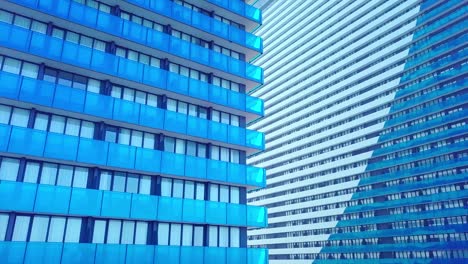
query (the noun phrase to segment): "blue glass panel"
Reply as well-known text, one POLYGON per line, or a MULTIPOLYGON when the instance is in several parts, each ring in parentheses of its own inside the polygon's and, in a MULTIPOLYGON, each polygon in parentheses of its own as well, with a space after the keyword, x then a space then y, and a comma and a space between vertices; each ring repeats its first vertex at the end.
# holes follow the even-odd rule
POLYGON ((246 46, 253 49, 261 51, 263 48, 263 43, 262 39, 252 34, 246 34, 245 38, 246 46))
POLYGON ((228 71, 228 57, 220 53, 214 52, 212 54, 211 52, 211 57, 210 64, 214 67, 223 71, 229 72, 228 71))
POLYGON ((171 53, 177 54, 179 56, 185 58, 190 58, 190 42, 185 41, 177 38, 170 38, 170 47, 171 53))
POLYGON ((73 12, 70 12, 68 18, 73 21, 80 23, 80 22, 85 24, 89 26, 92 26, 96 24, 97 19, 97 15, 99 11, 96 9, 87 8, 87 6, 74 4, 73 7, 73 12))
POLYGON ((189 78, 181 75, 170 72, 167 72, 167 86, 169 90, 182 94, 188 94, 189 78))
POLYGON ((59 186, 46 185, 40 184, 42 185, 38 185, 37 190, 36 199, 34 207, 34 212, 42 213, 46 213, 67 214, 69 207, 71 192, 71 188, 67 187, 59 186))
POLYGON ((149 245, 127 245, 126 263, 129 264, 153 264, 154 255, 155 251, 155 246, 149 245))
POLYGON ((184 199, 183 202, 183 221, 187 222, 200 223, 204 223, 205 219, 205 201, 200 200, 184 199))
POLYGON ((45 141, 47 132, 12 126, 10 140, 8 150, 10 152, 41 157, 43 153, 44 149, 45 141))
MULTIPOLYGON (((210 61, 210 57, 211 53, 210 53, 209 49, 204 48, 200 46, 193 44, 191 44, 190 47, 190 59, 195 60, 193 61, 199 62, 206 65, 209 65, 210 61)), ((236 61, 240 61, 238 60, 233 60, 236 61)))
POLYGON ((30 51, 34 49, 36 54, 40 54, 45 57, 50 59, 54 59, 55 60, 60 61, 62 54, 63 45, 63 41, 57 38, 46 37, 42 34, 36 32, 32 32, 32 36, 30 48, 30 51), (39 42, 36 47, 36 41, 38 41, 39 39, 39 42), (44 42, 42 40, 44 38, 44 42))
POLYGON ((207 160, 207 179, 212 179, 212 180, 225 182, 227 179, 227 162, 225 162, 214 160, 207 160))
POLYGON ((84 90, 75 89, 63 86, 57 86, 57 89, 55 91, 55 95, 53 103, 53 106, 56 108, 67 110, 80 113, 84 111, 84 106, 86 94, 84 90))
POLYGON ((84 112, 91 115, 103 117, 108 119, 112 119, 113 108, 113 104, 114 98, 113 98, 109 96, 103 96, 98 94, 92 93, 86 93, 86 96, 84 112))
POLYGON ((181 5, 176 4, 172 4, 172 16, 176 19, 182 22, 190 25, 191 23, 191 9, 186 8, 181 5))
POLYGON ((165 111, 161 109, 158 108, 145 105, 141 105, 140 109, 140 116, 138 122, 140 125, 150 127, 152 128, 163 129, 164 125, 164 117, 165 111))
POLYGON ((46 264, 53 263, 60 263, 62 251, 63 243, 39 243, 31 242, 27 244, 25 259, 24 263, 29 263, 33 264, 40 263, 46 264))
POLYGON ((117 57, 114 55, 95 50, 92 52, 92 56, 91 65, 94 70, 113 75, 117 75, 118 65, 119 62, 117 57))
POLYGON ((113 119, 118 120, 129 123, 132 123, 139 119, 140 105, 140 104, 123 100, 114 100, 113 119))
POLYGON ((167 89, 167 71, 164 71, 152 66, 144 65, 143 75, 142 79, 144 83, 149 85, 163 89, 167 89))
MULTIPOLYGON (((176 246, 156 246, 155 251, 155 264, 178 264, 180 263, 179 259, 180 255, 180 247, 176 246)), ((184 264, 186 263, 182 263, 180 264, 184 264)))
POLYGON ((159 197, 158 210, 158 220, 165 221, 179 221, 179 223, 182 219, 182 213, 183 199, 178 198, 166 197, 159 197))
POLYGON ((51 106, 55 88, 54 84, 46 82, 38 82, 37 80, 29 78, 23 78, 19 99, 23 101, 30 102, 37 104, 48 106, 51 106))
POLYGON ((117 73, 119 77, 138 82, 142 82, 143 70, 143 64, 142 64, 138 62, 122 58, 118 58, 119 63, 118 68, 118 73, 117 73))
POLYGON ((202 247, 190 247, 182 246, 180 249, 180 263, 185 264, 185 263, 196 264, 204 264, 204 248, 202 247))
POLYGON ((247 248, 228 248, 227 251, 227 264, 247 263, 247 248))
POLYGON ((265 207, 251 206, 247 206, 247 224, 248 226, 261 227, 266 227, 267 225, 267 210, 265 207))
POLYGON ((64 160, 68 160, 75 161, 77 156, 78 148, 78 137, 58 134, 52 133, 48 133, 47 136, 45 148, 44 153, 44 157, 59 159, 64 160))
POLYGON ((211 32, 211 23, 207 23, 209 17, 200 13, 196 12, 193 12, 192 15, 192 25, 202 30, 207 32, 211 32))
POLYGON ((229 39, 233 42, 237 43, 242 44, 246 43, 247 45, 245 46, 249 47, 253 47, 251 48, 258 49, 255 47, 251 46, 251 43, 246 42, 246 38, 253 38, 251 34, 245 32, 245 31, 235 27, 230 27, 229 30, 229 39))
POLYGON ((225 264, 226 262, 226 248, 218 247, 205 247, 205 256, 204 263, 207 264, 225 264))
POLYGON ((154 196, 138 194, 133 194, 132 196, 130 216, 133 218, 147 220, 156 220, 157 217, 158 196, 154 196))
POLYGON ((228 141, 229 143, 238 145, 243 146, 245 143, 246 135, 246 131, 244 128, 233 126, 228 126, 228 141))
MULTIPOLYGON (((212 32, 217 35, 222 37, 223 38, 231 40, 229 37, 229 33, 231 28, 226 24, 220 21, 212 19, 207 20, 211 25, 212 32)), ((240 43, 239 41, 238 43, 240 43)))
POLYGON ((76 65, 84 67, 89 67, 91 61, 93 49, 82 46, 69 42, 63 42, 63 48, 62 61, 74 65, 76 65))
POLYGON ((178 132, 176 133, 186 134, 187 130, 187 115, 186 115, 179 113, 170 111, 166 111, 165 114, 164 129, 169 131, 178 132))
POLYGON ((222 105, 228 105, 228 94, 229 90, 217 86, 211 85, 209 85, 209 92, 210 90, 209 97, 210 101, 222 105))
POLYGON ((263 187, 266 185, 266 178, 265 171, 264 169, 250 166, 247 166, 246 169, 247 173, 246 178, 246 183, 250 185, 256 186, 263 187))
POLYGON ((136 147, 119 144, 113 143, 109 143, 109 153, 107 161, 107 165, 109 166, 120 167, 124 168, 133 169, 135 165, 136 149, 136 147))
POLYGON ((11 130, 11 126, 0 124, 0 151, 6 151, 9 143, 10 136, 11 130))
POLYGON ((13 182, 5 181, 0 181, 0 208, 6 211, 25 211, 32 212, 37 188, 36 184, 22 183, 13 182))
POLYGON ((263 116, 263 111, 264 107, 263 106, 263 102, 261 99, 246 95, 246 111, 257 114, 263 116))
POLYGON ((257 66, 248 64, 246 67, 246 75, 247 77, 252 79, 252 80, 260 82, 263 82, 263 72, 262 68, 258 67, 257 66))
POLYGON ((238 109, 245 109, 246 103, 246 98, 245 94, 232 91, 232 92, 229 93, 228 102, 228 106, 238 109))
POLYGON ((247 226, 247 210, 246 205, 240 204, 229 204, 231 203, 227 204, 227 225, 243 226, 247 226))
POLYGON ((263 150, 264 148, 264 135, 263 133, 251 130, 246 130, 246 146, 255 148, 263 150))
POLYGON ((124 21, 115 16, 101 12, 99 12, 96 25, 97 28, 111 33, 115 35, 119 35, 118 33, 122 32, 122 26, 124 21))
POLYGON ((0 241, 0 255, 3 261, 6 263, 10 264, 23 263, 26 249, 26 242, 6 242, 0 241))
POLYGON ((245 69, 246 63, 240 60, 234 59, 230 57, 229 58, 229 72, 230 72, 239 76, 245 77, 245 69))
POLYGON ((190 79, 189 82, 189 95, 195 98, 201 99, 204 100, 209 100, 209 92, 210 86, 208 83, 202 82, 192 79, 190 79))
POLYGON ((161 162, 161 152, 156 150, 147 149, 141 148, 137 148, 136 150, 135 169, 144 171, 153 172, 160 172, 161 170, 160 166, 161 162))
POLYGON ((245 184, 246 182, 246 166, 244 165, 232 163, 228 163, 227 166, 228 172, 227 181, 230 182, 234 183, 245 184))
POLYGON ((0 43, 4 46, 9 47, 20 50, 26 51, 28 48, 28 44, 31 36, 29 31, 23 28, 15 27, 13 27, 5 23, 1 22, 0 23, 0 32, 3 32, 0 36, 0 43))
POLYGON ((211 139, 224 142, 227 142, 228 138, 227 132, 228 128, 228 125, 216 122, 209 122, 208 125, 208 137, 211 139))
POLYGON ((249 248, 247 253, 248 255, 248 259, 247 263, 250 264, 264 264, 268 263, 268 252, 266 249, 260 248, 249 248))
POLYGON ((80 138, 77 161, 91 164, 95 164, 106 165, 107 156, 108 152, 109 144, 108 142, 94 140, 82 138, 80 138))
POLYGON ((125 38, 132 40, 136 42, 145 43, 147 32, 147 28, 130 21, 126 20, 125 19, 122 23, 122 30, 120 35, 125 38))
POLYGON ((170 36, 168 35, 155 30, 148 30, 147 35, 147 45, 161 50, 166 52, 169 51, 169 40, 170 36))
POLYGON ((218 224, 225 225, 226 223, 226 203, 214 202, 210 201, 206 201, 206 222, 210 224, 218 224))
POLYGON ((119 263, 123 264, 125 263, 126 253, 126 245, 112 244, 97 244, 96 249, 96 251, 95 264, 101 264, 114 263, 118 264, 119 263))
POLYGON ((130 215, 131 198, 132 194, 130 193, 114 192, 108 191, 104 191, 103 194, 101 216, 105 217, 109 217, 128 218, 130 215))
POLYGON ((190 177, 196 178, 205 179, 207 174, 207 159, 196 157, 190 156, 186 156, 185 159, 185 176, 190 177))
POLYGON ((208 130, 208 120, 203 119, 190 116, 187 116, 187 134, 189 135, 203 138, 207 138, 208 130))
POLYGON ((101 204, 103 197, 103 192, 98 190, 77 188, 73 188, 71 196, 69 213, 73 215, 81 215, 96 216, 100 216, 101 208, 101 204))
POLYGON ((94 263, 94 260, 96 252, 96 244, 80 243, 82 244, 76 243, 64 243, 63 250, 62 259, 62 263, 79 264, 90 263, 94 263))
MULTIPOLYGON (((15 74, 5 73, 7 72, 0 72, 0 83, 2 83, 2 87, 0 89, 0 96, 6 98, 17 99, 19 96, 21 77, 15 74)), ((1 26, 0 29, 1 31, 1 26)))
POLYGON ((185 165, 184 167, 185 156, 180 154, 176 154, 167 152, 162 152, 161 168, 161 172, 166 174, 173 175, 178 175, 182 176, 184 175, 184 171, 185 165))

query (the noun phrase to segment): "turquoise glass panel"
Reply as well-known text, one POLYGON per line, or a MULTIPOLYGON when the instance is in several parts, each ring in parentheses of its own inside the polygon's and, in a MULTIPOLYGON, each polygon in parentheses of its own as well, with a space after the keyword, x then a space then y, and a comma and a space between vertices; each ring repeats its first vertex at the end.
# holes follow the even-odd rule
POLYGON ((199 28, 204 31, 209 32, 211 32, 211 23, 207 23, 208 16, 207 18, 207 16, 197 12, 193 12, 192 15, 192 26, 199 28))
POLYGON ((143 74, 144 74, 142 79, 144 83, 149 85, 163 89, 166 89, 167 85, 167 71, 164 71, 152 66, 145 65, 143 70, 143 74))
POLYGON ((241 164, 229 163, 227 165, 228 172, 227 179, 228 182, 243 184, 247 183, 246 182, 246 166, 241 164))
POLYGON ((211 85, 209 85, 209 92, 210 90, 209 97, 210 101, 211 101, 218 104, 224 105, 228 105, 228 94, 229 90, 217 86, 211 85))
POLYGON ((103 194, 101 216, 105 217, 128 218, 130 217, 131 198, 132 194, 130 193, 104 191, 103 194))
POLYGON ((139 119, 136 119, 140 125, 158 129, 163 129, 164 127, 164 117, 165 111, 161 109, 158 108, 145 105, 141 105, 140 110, 140 114, 139 119))
POLYGON ((192 247, 182 246, 180 249, 180 263, 183 264, 187 263, 194 264, 204 264, 204 248, 202 247, 192 247))
POLYGON ((122 30, 119 35, 120 35, 125 38, 127 38, 136 42, 145 43, 146 41, 146 36, 148 29, 148 28, 140 26, 139 24, 134 23, 127 20, 123 20, 125 21, 122 21, 122 30))
POLYGON ((109 166, 120 167, 124 168, 133 169, 135 166, 136 147, 119 144, 113 143, 109 143, 109 153, 107 161, 107 165, 109 166))
POLYGON ((185 159, 185 176, 190 177, 204 179, 206 178, 207 168, 207 159, 191 156, 186 156, 185 159))
POLYGON ((155 30, 148 30, 146 38, 147 44, 149 46, 159 49, 163 51, 169 51, 169 41, 170 37, 168 35, 155 30))
POLYGON ((268 263, 268 252, 266 249, 260 248, 249 248, 247 253, 248 255, 248 259, 247 263, 250 264, 264 264, 268 263))
POLYGON ((31 35, 26 29, 17 27, 13 27, 5 23, 1 22, 0 23, 0 30, 2 33, 0 39, 0 43, 4 46, 10 47, 24 51, 28 49, 28 45, 31 35))
POLYGON ((73 12, 70 12, 69 19, 73 21, 80 22, 84 23, 90 26, 94 25, 94 24, 97 19, 98 10, 94 9, 87 8, 83 5, 78 5, 74 4, 73 7, 74 7, 73 12))
POLYGON ((37 191, 36 198, 34 208, 34 212, 42 213, 68 214, 71 194, 71 188, 67 187, 42 184, 37 186, 37 191))
POLYGON ((80 139, 78 151, 77 161, 85 163, 94 164, 106 165, 109 143, 107 142, 81 138, 80 139))
MULTIPOLYGON (((118 35, 118 33, 122 32, 122 29, 124 21, 113 15, 101 12, 99 12, 97 19, 96 27, 104 31, 111 32, 112 32, 112 34, 118 35)), ((76 5, 80 5, 76 3, 74 3, 72 4, 76 5)))
POLYGON ((73 215, 81 215, 96 216, 100 216, 101 210, 101 205, 103 197, 103 192, 98 190, 91 189, 73 188, 72 191, 71 196, 69 213, 73 215))
POLYGON ((74 65, 76 65, 84 67, 89 67, 91 62, 92 57, 93 49, 82 46, 77 46, 79 45, 69 42, 63 42, 63 48, 62 61, 74 65))
POLYGON ((247 263, 247 248, 228 248, 227 251, 226 257, 227 261, 227 264, 247 263))
POLYGON ((23 263, 26 249, 26 242, 8 242, 0 241, 0 254, 1 258, 5 263, 10 264, 23 263))
POLYGON ((178 20, 182 22, 190 25, 191 23, 191 13, 192 13, 190 9, 186 8, 181 5, 176 4, 172 4, 172 16, 178 20))
POLYGON ((8 150, 10 152, 27 155, 33 155, 31 156, 41 157, 43 154, 47 132, 35 130, 19 127, 14 127, 13 125, 11 132, 10 140, 8 150))
POLYGON ((162 152, 161 167, 161 172, 166 174, 173 175, 178 175, 183 176, 184 174, 184 165, 185 157, 184 155, 166 152, 162 152))
POLYGON ((263 133, 251 130, 246 130, 246 146, 260 149, 264 150, 264 135, 263 133))
POLYGON ((125 264, 126 254, 126 245, 114 244, 97 244, 96 247, 96 251, 95 264, 105 264, 110 263, 121 264, 125 264))
POLYGON ((5 211, 21 211, 32 212, 34 204, 36 192, 37 184, 22 183, 6 181, 0 181, 0 208, 5 211))
POLYGON ((196 98, 200 99, 209 101, 209 90, 210 86, 208 83, 202 82, 192 79, 190 79, 189 82, 189 95, 195 98, 196 98))
POLYGON ((0 151, 5 151, 7 150, 10 137, 11 130, 11 126, 5 125, 0 124, 0 151))
POLYGON ((205 219, 205 201, 199 200, 188 199, 184 199, 183 202, 183 221, 185 222, 200 223, 204 223, 205 219))
POLYGON ((226 213, 226 203, 214 202, 210 201, 206 201, 206 209, 205 207, 206 213, 206 222, 210 224, 215 224, 224 225, 227 223, 226 218, 227 214, 226 213))
POLYGON ((248 206, 247 209, 247 224, 248 226, 261 227, 266 227, 267 225, 267 209, 264 207, 252 206, 248 206))
POLYGON ((164 128, 166 130, 175 132, 183 134, 186 134, 187 130, 187 115, 186 115, 179 113, 170 111, 166 111, 165 113, 164 128))
POLYGON ((189 78, 175 73, 169 72, 167 72, 167 87, 172 91, 174 91, 181 94, 188 94, 189 78))
POLYGON ((246 111, 257 114, 263 116, 264 113, 263 108, 264 110, 263 102, 261 99, 246 95, 246 111))
POLYGON ((191 116, 187 116, 187 134, 189 135, 198 137, 203 138, 207 138, 208 132, 208 125, 209 121, 204 119, 198 118, 191 116))
POLYGON ((94 260, 96 252, 96 244, 81 243, 64 243, 63 250, 62 259, 62 263, 79 264, 90 263, 94 263, 94 260))
POLYGON ((123 100, 114 100, 113 117, 114 120, 117 120, 129 123, 132 123, 139 119, 140 108, 140 104, 127 101, 123 100))
POLYGON ((138 82, 142 82, 143 70, 143 64, 131 60, 120 58, 119 57, 118 69, 118 73, 117 73, 119 77, 138 82))
POLYGON ((229 143, 238 145, 243 146, 245 143, 246 135, 246 131, 244 128, 233 126, 228 126, 228 141, 229 143))
POLYGON ((127 245, 126 262, 128 264, 153 264, 154 255, 155 251, 155 246, 147 245, 127 245))
POLYGON ((112 119, 113 115, 113 102, 114 98, 109 96, 103 96, 98 94, 92 93, 87 93, 86 96, 84 111, 86 113, 92 115, 103 117, 108 119, 112 119))
MULTIPOLYGON (((2 86, 0 89, 0 96, 3 97, 13 99, 17 99, 19 96, 21 78, 17 75, 4 72, 0 72, 0 84, 1 82, 2 86)), ((2 29, 1 25, 1 21, 0 24, 0 30, 2 29)))
POLYGON ((227 224, 229 225, 242 226, 247 226, 247 210, 246 205, 240 204, 234 204, 228 203, 227 206, 227 224))
POLYGON ((225 182, 227 179, 227 162, 218 161, 216 160, 212 160, 208 159, 207 162, 207 179, 211 179, 212 180, 225 182))
POLYGON ((24 263, 29 263, 33 264, 40 263, 46 264, 55 263, 60 263, 62 251, 63 243, 39 243, 31 242, 27 244, 25 258, 24 263))
POLYGON ((227 133, 228 129, 228 125, 216 122, 209 122, 208 125, 208 138, 218 141, 227 142, 228 138, 228 134, 227 133))
POLYGON ((158 196, 145 195, 141 194, 132 194, 131 208, 130 215, 131 218, 147 220, 153 220, 157 219, 158 200, 158 196))
POLYGON ((243 44, 246 43, 246 45, 246 46, 252 48, 257 49, 259 49, 252 46, 251 43, 247 42, 246 41, 246 39, 252 38, 254 39, 259 38, 255 36, 246 32, 245 31, 235 27, 230 27, 229 30, 229 39, 234 42, 237 43, 243 44))
POLYGON ((171 53, 177 54, 179 56, 185 58, 190 58, 190 42, 185 41, 181 39, 175 38, 170 38, 170 47, 171 53))
POLYGON ((84 111, 84 106, 85 102, 86 92, 82 90, 61 86, 57 86, 57 88, 55 91, 55 96, 53 102, 53 107, 80 113, 84 111))
POLYGON ((229 93, 228 102, 228 106, 238 109, 245 109, 246 105, 246 95, 242 93, 234 92, 233 91, 229 93))
POLYGON ((206 264, 225 264, 226 262, 226 248, 218 247, 205 247, 205 251, 204 262, 206 264))
POLYGON ((119 61, 118 58, 114 55, 94 50, 92 53, 91 63, 91 67, 96 70, 99 71, 113 75, 117 75, 119 61))
POLYGON ((181 263, 179 259, 180 257, 180 247, 174 246, 156 246, 155 251, 155 264, 184 264, 186 263, 181 263))
POLYGON ((37 80, 29 78, 23 78, 19 99, 22 101, 30 102, 46 106, 51 106, 55 88, 54 84, 46 82, 37 82, 37 80))
POLYGON ((265 171, 264 169, 250 166, 247 166, 246 169, 246 182, 248 185, 259 186, 264 187, 266 184, 266 180, 265 171))
MULTIPOLYGON (((190 47, 190 59, 199 62, 203 64, 209 65, 211 56, 209 49, 204 48, 200 46, 193 44, 191 44, 190 47)), ((237 60, 232 60, 235 61, 239 61, 237 60)))
POLYGON ((182 219, 182 213, 183 199, 179 198, 165 197, 160 196, 158 200, 159 200, 158 205, 158 220, 163 221, 179 221, 179 223, 182 219))
POLYGON ((75 161, 77 156, 78 148, 78 143, 79 139, 78 137, 59 134, 53 133, 48 133, 47 136, 44 153, 44 157, 65 160, 75 161))
POLYGON ((150 172, 160 172, 161 170, 160 166, 161 162, 161 153, 160 151, 142 148, 137 148, 136 150, 135 169, 138 170, 150 172))
POLYGON ((228 71, 228 57, 220 53, 214 52, 212 54, 210 63, 215 67, 223 71, 228 71))

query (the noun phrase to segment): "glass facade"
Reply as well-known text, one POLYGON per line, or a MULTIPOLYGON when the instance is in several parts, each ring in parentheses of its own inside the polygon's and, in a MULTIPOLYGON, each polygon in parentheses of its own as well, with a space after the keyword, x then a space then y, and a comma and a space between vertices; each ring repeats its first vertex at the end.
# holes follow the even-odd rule
POLYGON ((265 24, 257 33, 265 40, 266 54, 255 61, 266 70, 265 85, 252 94, 265 100, 266 118, 251 123, 250 128, 264 132, 267 140, 266 151, 249 157, 249 165, 266 167, 268 183, 266 188, 248 193, 249 204, 268 207, 268 228, 248 230, 249 245, 254 248, 269 248, 270 263, 468 263, 468 198, 467 92, 468 52, 466 28, 467 4, 459 1, 403 1, 316 1, 310 5, 301 2, 261 1, 265 24))
POLYGON ((249 31, 261 25, 261 14, 259 10, 243 2, 228 4, 217 1, 206 1, 202 6, 184 1, 121 1, 67 0, 62 1, 40 0, 12 0, 3 2, 0 7, 0 252, 1 263, 233 263, 266 264, 268 259, 267 249, 247 248, 247 228, 266 227, 266 207, 247 205, 247 190, 264 187, 266 183, 265 169, 246 165, 246 156, 264 150, 264 134, 247 128, 246 123, 263 116, 263 101, 246 93, 263 82, 263 69, 248 62, 263 51, 262 40, 249 31))

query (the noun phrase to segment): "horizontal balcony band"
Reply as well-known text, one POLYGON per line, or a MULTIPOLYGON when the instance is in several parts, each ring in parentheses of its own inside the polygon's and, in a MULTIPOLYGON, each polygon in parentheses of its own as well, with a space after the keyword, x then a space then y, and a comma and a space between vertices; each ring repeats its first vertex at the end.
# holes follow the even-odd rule
POLYGON ((365 245, 341 246, 337 246, 323 247, 320 252, 323 253, 341 253, 364 252, 384 252, 407 251, 423 251, 427 250, 431 251, 436 250, 465 250, 468 246, 468 241, 454 241, 452 242, 429 242, 411 243, 379 244, 375 245, 371 244, 365 245))
POLYGON ((249 86, 253 87, 263 83, 263 70, 259 67, 200 46, 190 42, 172 36, 162 32, 145 27, 141 25, 121 18, 86 6, 70 0, 63 0, 60 5, 49 5, 50 0, 39 0, 35 4, 28 0, 10 0, 11 2, 33 8, 44 13, 70 21, 74 22, 87 27, 134 42, 141 45, 191 61, 218 70, 249 80, 254 83, 249 86))
POLYGON ((261 10, 254 7, 242 1, 234 1, 212 0, 207 0, 207 2, 209 2, 213 4, 221 7, 229 11, 240 15, 245 17, 259 25, 262 24, 262 14, 261 10))
POLYGON ((264 169, 238 164, 154 150, 72 136, 19 127, 4 125, 0 125, 0 153, 6 153, 75 163, 131 171, 192 179, 212 182, 227 183, 255 188, 266 186, 266 177, 264 169))
POLYGON ((42 263, 46 264, 55 263, 93 263, 97 264, 104 263, 150 264, 159 263, 184 264, 188 263, 195 264, 236 264, 240 263, 251 264, 268 264, 268 253, 267 249, 255 248, 233 248, 211 247, 166 246, 144 245, 95 244, 85 243, 71 243, 17 242, 8 242, 2 241, 0 244, 0 254, 7 263, 42 263))
POLYGON ((263 149, 264 135, 259 132, 191 116, 150 106, 111 97, 61 85, 8 73, 0 71, 0 81, 3 85, 0 89, 0 97, 61 110, 112 120, 153 129, 153 133, 169 132, 201 139, 206 142, 215 141, 221 142, 226 146, 235 145, 239 146, 249 154, 263 149))
POLYGON ((110 54, 82 46, 18 27, 0 22, 0 31, 4 33, 0 37, 0 45, 6 48, 15 50, 26 53, 50 60, 67 64, 88 70, 149 86, 157 92, 167 91, 181 95, 252 114, 246 118, 251 119, 263 115, 263 100, 216 86, 197 80, 154 67, 126 59, 110 54))
POLYGON ((186 199, 131 193, 107 191, 93 189, 75 188, 49 185, 7 181, 0 181, 0 210, 27 213, 70 215, 84 217, 96 217, 136 220, 174 222, 200 224, 224 225, 246 227, 267 227, 267 211, 264 207, 199 200, 186 199))

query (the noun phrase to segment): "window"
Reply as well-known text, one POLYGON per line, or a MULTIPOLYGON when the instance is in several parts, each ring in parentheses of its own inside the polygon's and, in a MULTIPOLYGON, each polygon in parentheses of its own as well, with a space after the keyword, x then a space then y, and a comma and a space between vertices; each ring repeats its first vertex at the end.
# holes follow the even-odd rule
POLYGON ((163 177, 161 180, 161 196, 174 197, 180 198, 191 199, 204 200, 204 183, 196 183, 192 181, 176 179, 172 179, 163 177))
POLYGON ((164 151, 169 152, 180 154, 184 154, 189 155, 196 156, 204 158, 206 157, 206 145, 202 143, 199 143, 187 140, 179 139, 166 136, 164 136, 164 151))
POLYGON ((74 136, 80 136, 86 138, 94 138, 94 123, 77 119, 62 116, 54 115, 43 113, 37 113, 34 122, 34 129, 69 135, 74 136))
POLYGON ((174 99, 168 98, 167 100, 167 104, 166 106, 167 110, 184 114, 204 119, 207 119, 207 108, 200 106, 184 102, 174 99))
POLYGON ((12 241, 26 241, 29 228, 30 218, 29 216, 25 216, 20 215, 16 216, 14 228, 13 232, 12 241))
POLYGON ((216 201, 228 203, 239 203, 240 197, 240 191, 239 187, 223 185, 216 184, 210 183, 209 192, 209 200, 212 201, 216 201))
POLYGON ((98 80, 90 78, 80 75, 46 67, 44 73, 43 80, 57 84, 82 90, 95 93, 100 93, 100 88, 101 82, 98 80))
POLYGON ((122 128, 106 125, 104 139, 105 141, 115 143, 151 149, 155 149, 156 136, 151 133, 134 130, 122 128))
POLYGON ((158 107, 158 95, 156 95, 140 91, 130 88, 114 85, 113 85, 111 90, 111 94, 110 94, 112 97, 125 100, 138 103, 147 105, 155 107, 158 107))
POLYGON ((19 168, 19 159, 3 158, 0 161, 1 162, 0 167, 0 180, 16 181, 17 179, 18 172, 19 168))
POLYGON ((208 236, 209 240, 208 243, 210 247, 240 247, 240 229, 237 227, 215 226, 209 226, 208 231, 208 236))
POLYGON ((187 224, 163 223, 158 223, 158 245, 187 246, 203 246, 203 226, 187 224))
POLYGON ((147 240, 148 222, 138 221, 117 220, 112 219, 108 220, 94 220, 94 226, 92 243, 122 244, 147 244, 147 240))
POLYGON ((210 152, 211 159, 234 163, 239 164, 240 162, 240 151, 223 147, 216 146, 212 145, 211 148, 211 154, 210 152))
POLYGON ((0 213, 0 241, 4 241, 5 240, 6 232, 8 226, 9 216, 8 214, 0 213))
POLYGON ((99 189, 104 190, 122 192, 135 193, 146 194, 150 194, 151 186, 151 176, 121 172, 117 172, 111 171, 101 170, 99 180, 99 189))

